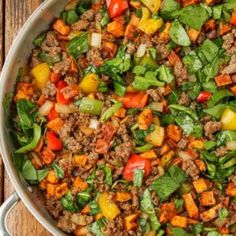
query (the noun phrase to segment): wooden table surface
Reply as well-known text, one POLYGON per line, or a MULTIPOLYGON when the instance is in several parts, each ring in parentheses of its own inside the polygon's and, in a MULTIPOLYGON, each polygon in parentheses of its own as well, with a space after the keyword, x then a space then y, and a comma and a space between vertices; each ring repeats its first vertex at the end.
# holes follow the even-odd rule
MULTIPOLYGON (((18 32, 24 23, 27 19, 42 1, 43 0, 0 0, 0 70, 1 70, 4 60, 13 41, 18 32)), ((8 218, 8 227, 10 231, 13 236, 48 236, 50 235, 36 220, 29 212, 24 205, 20 202, 12 211, 8 218)), ((4 172, 3 162, 0 157, 0 204, 9 197, 9 196, 14 190, 10 180, 9 179, 6 172, 4 172)))

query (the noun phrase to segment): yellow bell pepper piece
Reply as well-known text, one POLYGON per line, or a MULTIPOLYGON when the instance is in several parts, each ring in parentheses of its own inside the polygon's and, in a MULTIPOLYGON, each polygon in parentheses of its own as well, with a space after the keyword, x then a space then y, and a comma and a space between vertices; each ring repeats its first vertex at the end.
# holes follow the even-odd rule
POLYGON ((141 22, 142 22, 150 18, 151 17, 151 13, 150 12, 146 7, 142 7, 142 17, 140 21, 141 22))
POLYGON ((32 73, 35 79, 35 83, 36 85, 39 89, 43 89, 46 85, 50 78, 50 76, 51 72, 48 64, 47 63, 44 63, 40 64, 36 66, 32 69, 32 73))
POLYGON ((231 110, 227 108, 223 113, 220 121, 221 123, 221 130, 229 130, 236 131, 236 113, 231 110))
POLYGON ((167 164, 170 163, 170 162, 173 158, 175 153, 173 152, 175 151, 170 150, 172 151, 170 151, 162 156, 161 159, 161 161, 160 166, 164 168, 164 166, 165 168, 167 164))
POLYGON ((98 76, 96 74, 92 73, 91 73, 87 75, 83 78, 83 79, 79 85, 79 86, 85 94, 86 93, 93 93, 97 91, 98 83, 99 85, 98 76))
POLYGON ((108 192, 105 192, 100 195, 98 200, 99 206, 104 217, 105 216, 107 219, 112 220, 121 213, 117 205, 112 201, 111 197, 110 197, 108 192))
POLYGON ((163 142, 165 133, 164 128, 156 125, 155 128, 155 130, 146 136, 145 141, 146 141, 154 145, 155 146, 161 146, 163 142))
POLYGON ((145 33, 149 35, 151 35, 155 33, 161 28, 163 24, 163 20, 160 18, 158 19, 148 19, 143 21, 139 23, 138 28, 139 29, 145 33))
POLYGON ((157 13, 160 8, 161 4, 161 0, 141 0, 144 5, 149 8, 152 13, 157 13))

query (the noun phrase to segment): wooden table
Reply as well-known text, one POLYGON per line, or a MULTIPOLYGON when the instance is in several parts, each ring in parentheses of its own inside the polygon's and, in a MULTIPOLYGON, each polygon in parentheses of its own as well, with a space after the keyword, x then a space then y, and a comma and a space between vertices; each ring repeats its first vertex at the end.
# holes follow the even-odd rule
MULTIPOLYGON (((43 0, 0 0, 0 70, 1 70, 4 60, 13 41, 15 37, 19 30, 27 19, 42 1, 43 0)), ((19 203, 14 209, 9 216, 8 221, 9 222, 8 226, 13 236, 48 236, 50 235, 33 217, 22 203, 19 203)), ((8 177, 6 172, 4 172, 3 163, 0 157, 0 204, 9 197, 9 196, 14 190, 12 185, 8 177)))

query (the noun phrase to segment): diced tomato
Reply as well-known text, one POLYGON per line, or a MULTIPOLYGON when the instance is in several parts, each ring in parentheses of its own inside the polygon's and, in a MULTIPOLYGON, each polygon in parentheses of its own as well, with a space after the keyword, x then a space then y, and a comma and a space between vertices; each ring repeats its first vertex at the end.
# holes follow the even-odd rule
POLYGON ((56 151, 60 151, 63 147, 63 145, 61 141, 54 132, 50 131, 47 131, 46 135, 47 145, 49 150, 56 151))
POLYGON ((110 17, 113 18, 120 16, 125 10, 129 8, 127 0, 108 0, 106 1, 109 14, 110 17))
POLYGON ((150 160, 142 158, 138 155, 136 154, 132 154, 125 167, 124 166, 123 174, 123 178, 129 181, 133 181, 133 176, 135 169, 137 169, 144 170, 145 174, 145 177, 148 177, 150 173, 151 167, 150 160))
POLYGON ((52 83, 56 83, 61 79, 61 75, 60 74, 52 73, 51 72, 50 80, 52 83))
POLYGON ((197 98, 197 101, 198 103, 202 103, 209 100, 211 98, 212 94, 210 92, 206 91, 201 91, 197 98))
POLYGON ((235 10, 232 14, 230 23, 235 26, 236 26, 236 12, 235 10))
POLYGON ((140 92, 137 92, 133 93, 125 93, 127 94, 123 97, 117 97, 118 100, 123 103, 124 108, 138 108, 140 109, 145 107, 147 103, 148 99, 148 95, 146 93, 140 92))
POLYGON ((50 111, 47 117, 48 120, 50 121, 55 119, 59 117, 59 113, 55 110, 55 104, 50 111))
POLYGON ((65 98, 62 92, 60 91, 64 88, 68 86, 68 85, 65 81, 61 80, 57 83, 57 90, 56 99, 58 103, 68 105, 72 102, 72 99, 65 99, 65 98))

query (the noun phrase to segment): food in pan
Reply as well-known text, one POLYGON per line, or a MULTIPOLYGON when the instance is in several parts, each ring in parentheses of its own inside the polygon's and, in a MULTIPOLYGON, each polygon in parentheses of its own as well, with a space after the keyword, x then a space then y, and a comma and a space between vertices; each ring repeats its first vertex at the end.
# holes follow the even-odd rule
POLYGON ((68 3, 59 17, 52 24, 50 29, 37 37, 33 42, 35 46, 28 64, 19 70, 14 94, 7 94, 5 101, 6 108, 10 105, 9 122, 8 126, 16 146, 15 151, 12 155, 14 163, 22 178, 40 189, 45 199, 45 206, 56 221, 59 228, 68 233, 76 235, 108 235, 183 236, 192 235, 215 236, 236 234, 236 56, 236 0, 230 0, 162 0, 143 0, 139 1, 115 0, 73 0, 68 3))

